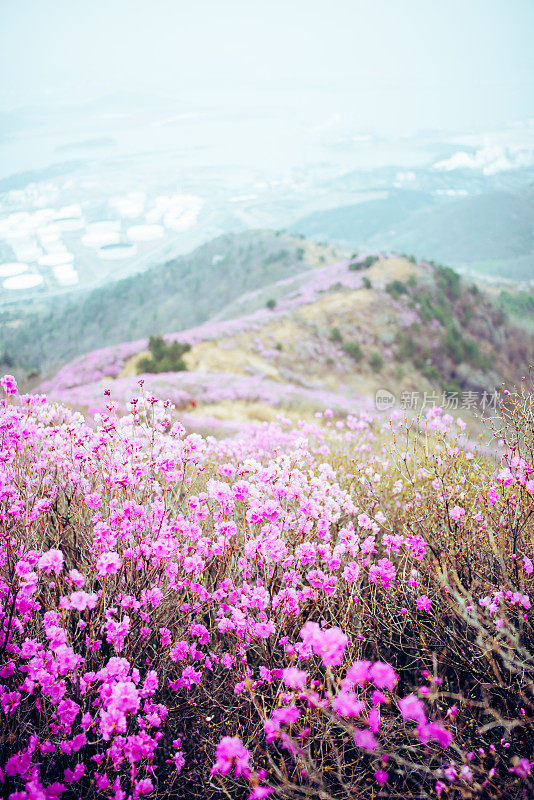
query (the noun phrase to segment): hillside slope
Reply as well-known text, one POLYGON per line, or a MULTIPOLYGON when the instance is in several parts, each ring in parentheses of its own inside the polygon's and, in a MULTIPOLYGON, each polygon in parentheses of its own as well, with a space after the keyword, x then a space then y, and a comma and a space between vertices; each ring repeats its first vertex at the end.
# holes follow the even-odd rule
MULTIPOLYGON (((280 292, 276 305, 270 310, 263 304, 252 314, 202 325, 166 337, 192 346, 184 356, 188 371, 142 376, 145 394, 169 398, 180 410, 180 418, 189 425, 254 422, 271 419, 280 411, 296 419, 309 417, 329 406, 336 413, 352 413, 372 405, 379 390, 392 392, 398 403, 409 394, 419 403, 448 404, 451 410, 483 411, 500 382, 517 385, 534 357, 534 338, 507 322, 504 312, 474 285, 468 286, 452 270, 396 258, 378 258, 367 268, 348 260, 304 273, 262 290, 270 295, 280 292)), ((81 410, 92 412, 105 408, 107 388, 123 409, 138 390, 139 361, 147 354, 147 340, 143 339, 92 352, 63 368, 52 380, 42 383, 38 389, 81 410)))
POLYGON ((423 193, 394 192, 386 199, 316 213, 304 218, 292 226, 291 230, 304 235, 342 243, 356 248, 396 250, 430 256, 435 260, 490 275, 498 275, 516 280, 532 280, 534 273, 534 183, 513 191, 495 191, 473 196, 431 200, 423 193))
POLYGON ((313 213, 304 217, 291 226, 290 231, 313 239, 344 242, 352 246, 364 246, 391 228, 401 224, 417 211, 439 203, 431 193, 420 191, 399 190, 389 192, 387 197, 363 201, 353 205, 343 206, 313 213))
POLYGON ((0 327, 0 353, 4 353, 5 367, 41 372, 60 365, 80 354, 105 345, 155 334, 167 333, 200 324, 214 315, 242 294, 335 260, 337 252, 329 246, 320 247, 285 233, 265 231, 247 231, 243 233, 220 236, 189 254, 144 272, 82 295, 73 295, 69 301, 55 301, 48 309, 40 313, 11 317, 5 314, 0 327))

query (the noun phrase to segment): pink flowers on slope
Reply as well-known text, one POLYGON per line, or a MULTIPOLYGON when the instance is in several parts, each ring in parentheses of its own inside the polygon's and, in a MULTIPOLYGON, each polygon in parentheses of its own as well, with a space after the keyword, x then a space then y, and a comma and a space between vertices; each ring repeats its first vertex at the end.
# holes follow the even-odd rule
MULTIPOLYGON (((366 607, 372 601, 409 606, 399 625, 429 624, 433 617, 414 614, 443 608, 430 574, 425 537, 392 530, 372 499, 356 500, 347 480, 328 463, 330 445, 322 430, 307 423, 294 430, 284 423, 268 425, 239 440, 222 442, 194 436, 153 434, 144 422, 118 419, 110 409, 93 430, 68 412, 36 399, 23 404, 5 399, 0 418, 4 435, 0 465, 0 527, 10 531, 9 560, 0 561, 0 645, 5 645, 5 659, 0 668, 0 707, 20 739, 16 756, 1 764, 14 791, 45 791, 58 754, 62 761, 58 784, 82 795, 88 784, 107 798, 124 791, 139 797, 153 790, 164 759, 173 771, 192 774, 194 761, 166 741, 185 708, 200 725, 213 715, 195 705, 198 697, 205 704, 214 686, 228 686, 229 706, 249 709, 252 696, 266 703, 265 736, 285 758, 296 758, 310 734, 309 719, 321 720, 323 714, 361 749, 362 764, 374 753, 371 771, 379 785, 399 773, 376 768, 387 760, 389 730, 432 753, 450 743, 453 731, 433 716, 436 707, 414 694, 395 700, 399 677, 393 665, 376 659, 366 607), (346 629, 320 624, 320 619, 350 619, 346 629), (29 738, 28 714, 39 727, 37 742, 29 738), (126 770, 139 770, 128 789, 122 777, 126 770), (65 527, 65 497, 69 498, 70 527, 65 527), (43 531, 59 531, 56 539, 42 538, 43 531), (363 658, 344 668, 357 651, 363 658)), ((249 781, 254 799, 271 792, 253 770, 252 755, 235 735, 226 737, 232 742, 216 754, 217 773, 249 781)), ((532 563, 523 555, 524 591, 487 594, 479 609, 491 619, 511 613, 520 620, 528 610, 532 563)), ((348 442, 373 477, 381 468, 369 450, 364 417, 331 431, 337 446, 348 442)), ((528 474, 519 462, 503 482, 510 493, 522 490, 516 472, 528 474)), ((406 512, 405 486, 393 498, 401 514, 406 512)), ((155 418, 164 419, 165 408, 153 402, 155 418)), ((224 733, 235 732, 229 712, 224 733)), ((465 525, 473 523, 467 511, 458 518, 465 525)), ((460 490, 454 496, 467 507, 460 490)))

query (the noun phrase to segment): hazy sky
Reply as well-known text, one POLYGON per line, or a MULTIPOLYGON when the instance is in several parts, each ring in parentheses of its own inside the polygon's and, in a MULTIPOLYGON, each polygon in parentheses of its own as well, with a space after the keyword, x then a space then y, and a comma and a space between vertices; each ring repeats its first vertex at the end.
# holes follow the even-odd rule
POLYGON ((318 109, 330 114, 358 111, 359 118, 368 120, 367 129, 408 132, 423 128, 485 126, 534 116, 534 0, 264 0, 0 0, 0 110, 6 110, 29 104, 48 105, 83 102, 118 89, 172 95, 187 107, 217 104, 237 110, 277 107, 285 113, 314 117, 318 109))

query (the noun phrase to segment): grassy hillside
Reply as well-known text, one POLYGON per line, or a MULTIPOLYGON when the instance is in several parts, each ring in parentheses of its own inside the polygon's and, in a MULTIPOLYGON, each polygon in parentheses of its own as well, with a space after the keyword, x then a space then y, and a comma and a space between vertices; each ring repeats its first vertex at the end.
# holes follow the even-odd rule
POLYGON ((318 264, 335 260, 337 253, 329 246, 318 248, 286 233, 249 231, 222 236, 202 246, 189 255, 178 258, 140 274, 82 295, 73 295, 70 301, 56 301, 45 311, 30 315, 11 317, 7 311, 1 321, 0 354, 4 354, 4 365, 11 370, 15 367, 39 372, 61 364, 84 352, 106 345, 187 328, 204 322, 242 294, 309 269, 318 264))
MULTIPOLYGON (((377 392, 383 388, 394 394, 399 405, 405 395, 413 396, 416 404, 444 404, 453 411, 481 412, 500 383, 517 384, 534 358, 534 337, 510 323, 503 309, 474 285, 465 282, 451 269, 412 262, 405 258, 379 258, 366 268, 354 268, 356 262, 349 260, 286 280, 283 286, 266 286, 260 294, 261 310, 169 335, 166 341, 190 345, 182 357, 187 369, 143 376, 147 393, 170 398, 185 416, 188 429, 196 429, 192 423, 214 425, 213 419, 226 424, 272 420, 280 410, 292 418, 309 418, 328 406, 339 414, 372 406, 377 392), (277 291, 281 292, 273 308, 266 308, 265 297, 275 298, 277 291)), ((41 383, 37 390, 86 412, 103 409, 107 401, 103 392, 110 388, 111 398, 125 408, 137 385, 138 375, 146 370, 147 342, 146 338, 91 353, 64 367, 52 380, 41 383)))
POLYGON ((392 193, 388 199, 316 213, 299 221, 291 229, 302 234, 345 243, 353 247, 364 247, 372 249, 395 249, 401 252, 414 252, 457 267, 465 267, 483 274, 501 276, 517 280, 531 280, 534 274, 534 184, 514 191, 495 191, 469 197, 451 198, 437 202, 422 193, 392 193))

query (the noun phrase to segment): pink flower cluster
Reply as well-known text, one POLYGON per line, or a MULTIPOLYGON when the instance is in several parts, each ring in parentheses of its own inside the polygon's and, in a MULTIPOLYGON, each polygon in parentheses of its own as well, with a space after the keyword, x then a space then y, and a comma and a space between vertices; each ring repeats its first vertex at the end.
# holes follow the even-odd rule
MULTIPOLYGON (((257 427, 229 441, 186 434, 168 402, 134 398, 128 415, 119 418, 112 401, 90 427, 80 415, 36 395, 18 397, 7 378, 8 396, 0 405, 0 721, 10 736, 0 764, 0 793, 12 800, 91 796, 127 800, 153 793, 161 782, 243 780, 252 800, 270 795, 277 776, 255 766, 258 735, 273 754, 306 765, 300 779, 318 785, 306 755, 311 736, 330 725, 359 752, 359 767, 379 786, 394 784, 390 730, 424 761, 429 752, 437 763, 455 736, 459 707, 443 719, 437 715, 439 678, 406 692, 405 672, 379 648, 381 626, 395 623, 400 636, 419 624, 423 630, 448 605, 432 571, 437 545, 404 523, 422 514, 422 490, 387 472, 389 456, 379 444, 376 423, 365 413, 332 423, 333 411, 313 424, 280 422, 257 427), (378 502, 381 475, 395 487, 382 504, 378 502), (213 723, 218 725, 206 768, 205 746, 213 723), (254 715, 255 738, 236 726, 254 715)), ((490 588, 472 607, 484 617, 523 624, 530 605, 532 564, 528 554, 516 553, 509 559, 521 576, 521 590, 490 588)), ((473 513, 460 479, 447 491, 420 470, 417 479, 433 492, 440 526, 448 524, 447 508, 462 508, 457 520, 479 533, 493 512, 489 502, 473 513)), ((517 460, 490 485, 499 487, 499 507, 529 493, 530 467, 517 460)), ((529 775, 525 762, 517 761, 514 781, 529 775)), ((449 786, 468 778, 458 763, 449 786)))

